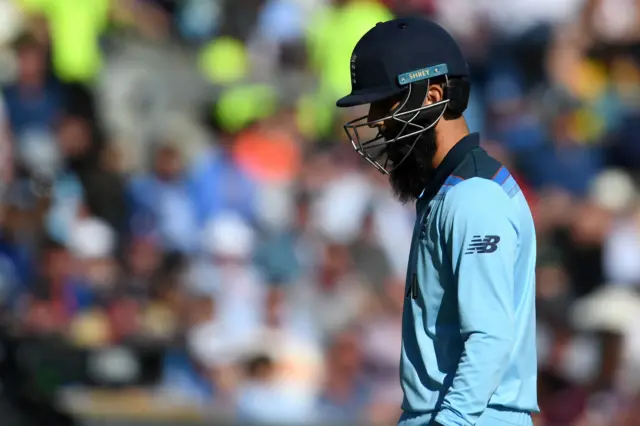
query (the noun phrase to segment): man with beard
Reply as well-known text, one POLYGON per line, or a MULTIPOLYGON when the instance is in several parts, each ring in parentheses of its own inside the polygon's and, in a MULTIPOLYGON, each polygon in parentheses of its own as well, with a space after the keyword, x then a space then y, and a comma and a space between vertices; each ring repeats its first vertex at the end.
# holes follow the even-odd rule
POLYGON ((487 426, 509 425, 532 426, 531 412, 538 412, 536 389, 535 290, 535 231, 529 207, 517 184, 506 168, 479 147, 479 134, 470 134, 462 114, 466 108, 470 90, 468 67, 456 42, 443 28, 428 20, 409 18, 380 23, 364 35, 355 47, 351 60, 352 93, 336 102, 339 107, 371 104, 369 115, 347 123, 345 129, 356 151, 381 172, 387 174, 398 198, 403 202, 416 201, 417 217, 412 239, 404 302, 401 359, 401 383, 404 395, 400 425, 487 426), (361 136, 364 129, 375 129, 378 136, 364 141, 361 136))

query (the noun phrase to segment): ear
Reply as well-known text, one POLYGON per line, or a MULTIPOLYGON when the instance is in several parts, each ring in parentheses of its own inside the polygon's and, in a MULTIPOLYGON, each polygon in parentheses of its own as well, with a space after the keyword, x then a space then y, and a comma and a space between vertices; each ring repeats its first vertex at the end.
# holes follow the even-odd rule
POLYGON ((424 105, 428 105, 436 103, 442 101, 444 98, 444 88, 440 85, 434 84, 429 86, 428 93, 424 105))

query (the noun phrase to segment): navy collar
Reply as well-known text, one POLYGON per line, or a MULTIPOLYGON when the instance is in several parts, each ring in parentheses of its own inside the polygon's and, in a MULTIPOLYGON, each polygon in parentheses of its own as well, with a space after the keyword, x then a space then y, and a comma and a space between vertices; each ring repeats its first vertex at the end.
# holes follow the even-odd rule
POLYGON ((462 162, 468 153, 479 146, 480 142, 480 137, 478 133, 470 133, 453 146, 441 163, 433 172, 432 178, 418 199, 431 199, 440 189, 445 181, 462 162))

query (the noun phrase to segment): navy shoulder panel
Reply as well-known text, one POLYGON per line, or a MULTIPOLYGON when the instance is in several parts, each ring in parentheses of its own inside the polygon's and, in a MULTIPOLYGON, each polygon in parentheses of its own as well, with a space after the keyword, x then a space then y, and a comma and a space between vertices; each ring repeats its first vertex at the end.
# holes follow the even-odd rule
POLYGON ((492 180, 496 177, 502 167, 501 163, 487 154, 483 149, 476 148, 469 152, 462 163, 454 170, 453 175, 465 180, 476 177, 492 180))
POLYGON ((520 189, 508 170, 497 160, 490 156, 487 152, 480 148, 471 151, 449 177, 444 185, 453 186, 465 180, 477 177, 480 178, 494 181, 503 188, 506 193, 511 197, 515 195, 520 189))

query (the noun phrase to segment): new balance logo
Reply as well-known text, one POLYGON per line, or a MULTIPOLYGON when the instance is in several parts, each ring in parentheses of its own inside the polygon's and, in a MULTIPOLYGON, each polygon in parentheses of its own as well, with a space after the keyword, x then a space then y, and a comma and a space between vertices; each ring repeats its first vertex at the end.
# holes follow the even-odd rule
POLYGON ((492 253, 496 251, 498 247, 498 243, 500 242, 500 236, 490 235, 483 237, 479 235, 474 236, 467 249, 465 254, 471 254, 475 253, 479 254, 488 253, 492 253))

